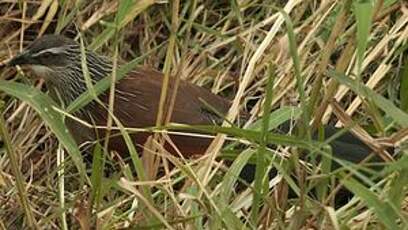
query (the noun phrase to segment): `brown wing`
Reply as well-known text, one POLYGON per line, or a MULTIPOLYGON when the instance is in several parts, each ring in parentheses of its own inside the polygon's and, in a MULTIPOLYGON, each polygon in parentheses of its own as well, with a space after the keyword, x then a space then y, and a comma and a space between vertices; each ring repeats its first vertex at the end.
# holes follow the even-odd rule
MULTIPOLYGON (((161 92, 163 76, 160 72, 142 69, 133 72, 127 77, 121 80, 116 86, 115 109, 115 114, 120 117, 122 121, 129 127, 147 127, 155 125, 161 92)), ((212 124, 218 120, 222 120, 222 117, 215 116, 218 113, 225 115, 229 107, 229 102, 221 97, 213 94, 209 91, 185 81, 181 80, 178 89, 176 99, 171 118, 171 122, 196 125, 201 124, 212 124)), ((170 103, 169 99, 173 92, 175 83, 175 79, 171 78, 169 83, 168 98, 165 104, 166 112, 170 103)))
MULTIPOLYGON (((139 69, 120 81, 116 86, 114 110, 114 114, 122 123, 125 127, 132 128, 138 128, 151 127, 155 125, 160 97, 163 76, 160 72, 139 69)), ((171 120, 171 122, 196 125, 211 124, 216 120, 221 121, 223 117, 217 117, 213 111, 208 105, 216 110, 219 114, 226 114, 229 107, 229 102, 221 97, 213 94, 205 89, 199 87, 185 81, 180 81, 171 120)), ((203 154, 213 139, 185 136, 169 135, 178 148, 186 157, 193 154, 203 154)), ((96 136, 104 137, 104 130, 98 130, 96 135, 95 130, 86 129, 72 121, 68 121, 67 123, 72 132, 77 134, 74 138, 80 143, 87 140, 94 140, 96 136)), ((91 123, 106 126, 107 112, 98 105, 94 105, 89 105, 87 110, 92 114, 91 123)), ((110 139, 109 148, 120 153, 127 153, 127 148, 121 136, 110 139)), ((149 133, 137 133, 132 136, 133 142, 139 146, 144 144, 149 133)), ((171 95, 174 85, 174 79, 170 79, 169 95, 171 95)), ((101 98, 106 104, 108 100, 108 97, 106 93, 101 98)), ((175 153, 170 145, 166 144, 165 146, 171 153, 175 153)))

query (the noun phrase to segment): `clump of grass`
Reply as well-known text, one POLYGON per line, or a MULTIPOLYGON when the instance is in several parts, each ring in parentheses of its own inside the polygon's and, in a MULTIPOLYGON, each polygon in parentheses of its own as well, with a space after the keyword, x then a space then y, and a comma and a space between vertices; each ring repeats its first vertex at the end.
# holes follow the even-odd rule
MULTIPOLYGON (((289 1, 285 2, 267 1, 174 1, 170 2, 132 1, 75 2, 71 1, 25 1, 0 3, 0 62, 4 63, 36 37, 46 33, 63 33, 71 37, 80 33, 85 47, 127 63, 118 67, 117 75, 102 81, 65 109, 58 108, 40 89, 46 90, 41 82, 22 71, 3 68, 0 73, 0 98, 4 103, 1 139, 4 146, 0 148, 0 226, 4 228, 104 228, 190 228, 194 229, 291 228, 368 228, 379 225, 388 228, 407 226, 405 197, 407 177, 405 157, 386 163, 382 170, 372 170, 364 164, 355 165, 333 158, 327 147, 328 139, 311 140, 312 130, 321 130, 321 124, 331 123, 350 128, 357 137, 375 149, 381 149, 384 143, 396 145, 406 152, 401 144, 407 137, 407 25, 406 4, 398 1, 289 1), (168 154, 159 145, 154 153, 158 174, 142 167, 148 155, 139 158, 133 149, 131 165, 125 161, 114 162, 110 160, 111 153, 104 155, 103 147, 94 149, 93 166, 85 168, 78 147, 65 132, 63 117, 89 102, 98 93, 112 85, 111 79, 119 79, 138 64, 148 66, 209 89, 232 100, 232 105, 223 127, 204 127, 172 126, 173 131, 191 129, 217 135, 206 156, 195 159, 178 158, 168 154), (300 130, 289 137, 271 133, 272 128, 292 118, 300 121, 300 130), (256 163, 255 182, 248 185, 237 176, 247 163, 256 163), (355 196, 347 202, 334 203, 342 188, 346 188, 355 196), (232 124, 244 109, 251 118, 240 127, 232 124), (110 164, 117 165, 113 175, 107 176, 102 171, 110 164), (334 171, 329 170, 333 161, 343 166, 334 171), (270 178, 264 173, 271 168, 278 172, 270 178)), ((128 135, 129 127, 125 127, 113 116, 111 125, 119 127, 124 136, 128 135)), ((172 92, 163 87, 163 95, 171 97, 172 92)), ((164 116, 158 119, 158 126, 163 124, 164 116)))

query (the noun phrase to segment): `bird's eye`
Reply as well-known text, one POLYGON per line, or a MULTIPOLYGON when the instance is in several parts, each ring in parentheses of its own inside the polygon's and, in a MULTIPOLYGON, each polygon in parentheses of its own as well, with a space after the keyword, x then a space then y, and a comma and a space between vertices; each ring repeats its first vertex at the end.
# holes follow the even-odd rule
POLYGON ((41 55, 43 58, 50 58, 54 55, 53 54, 49 52, 46 52, 41 55))

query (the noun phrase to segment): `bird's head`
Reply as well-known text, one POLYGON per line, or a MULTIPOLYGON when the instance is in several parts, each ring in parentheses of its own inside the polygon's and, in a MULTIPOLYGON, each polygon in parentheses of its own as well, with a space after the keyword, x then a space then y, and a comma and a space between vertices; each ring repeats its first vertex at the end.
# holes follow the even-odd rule
MULTIPOLYGON (((75 41, 61 35, 44 35, 33 42, 22 52, 10 60, 7 64, 9 66, 14 66, 18 65, 23 67, 27 67, 37 76, 46 80, 52 88, 56 88, 59 94, 63 96, 64 101, 70 101, 75 98, 87 89, 82 67, 82 58, 80 45, 75 41)), ((93 82, 95 82, 107 76, 111 73, 112 67, 111 62, 108 58, 99 55, 89 50, 85 50, 87 67, 87 70, 93 82)))
POLYGON ((24 67, 28 67, 37 75, 47 78, 48 74, 53 72, 64 69, 76 62, 80 61, 80 47, 78 43, 73 40, 68 38, 61 35, 44 35, 36 40, 23 51, 8 62, 8 66, 12 66, 19 65, 24 67))

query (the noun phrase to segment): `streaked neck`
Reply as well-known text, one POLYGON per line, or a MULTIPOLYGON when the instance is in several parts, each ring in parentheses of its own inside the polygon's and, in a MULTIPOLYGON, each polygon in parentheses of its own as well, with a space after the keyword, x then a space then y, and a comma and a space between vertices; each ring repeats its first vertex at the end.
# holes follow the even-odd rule
MULTIPOLYGON (((81 63, 81 56, 79 55, 72 63, 71 65, 61 68, 54 68, 53 74, 56 76, 47 78, 48 85, 54 89, 56 95, 52 95, 53 99, 58 101, 62 101, 65 106, 69 105, 71 103, 87 90, 87 86, 83 69, 81 63)), ((110 76, 112 69, 112 65, 109 59, 98 55, 92 52, 87 52, 86 60, 88 64, 87 65, 87 71, 92 81, 92 84, 94 84, 105 77, 110 76)))

